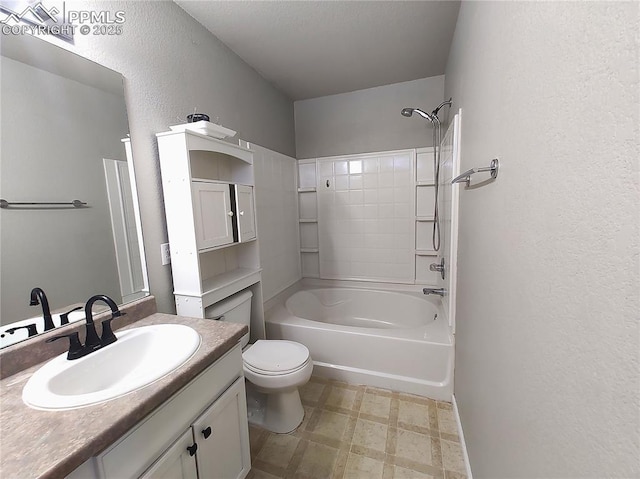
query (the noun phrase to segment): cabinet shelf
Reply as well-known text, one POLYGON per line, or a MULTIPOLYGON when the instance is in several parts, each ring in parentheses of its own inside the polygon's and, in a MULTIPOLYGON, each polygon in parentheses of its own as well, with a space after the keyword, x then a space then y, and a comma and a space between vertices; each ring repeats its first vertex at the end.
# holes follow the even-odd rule
POLYGON ((224 249, 253 242, 254 242, 258 239, 256 238, 250 238, 252 239, 248 239, 241 242, 235 242, 213 247, 200 249, 198 250, 198 254, 201 254, 224 249))
POLYGON ((319 249, 317 248, 301 248, 300 251, 302 253, 319 253, 319 249))
POLYGON ((318 220, 316 219, 299 219, 299 223, 318 223, 318 220))
POLYGON ((237 181, 232 182, 223 180, 212 179, 208 178, 192 177, 191 180, 193 182, 203 182, 207 183, 226 184, 235 184, 247 186, 254 186, 246 182, 235 182, 237 181))
POLYGON ((184 300, 191 298, 202 301, 202 309, 221 300, 258 282, 261 280, 261 274, 262 269, 238 268, 203 280, 202 283, 201 293, 182 292, 177 290, 173 292, 177 299, 184 300))

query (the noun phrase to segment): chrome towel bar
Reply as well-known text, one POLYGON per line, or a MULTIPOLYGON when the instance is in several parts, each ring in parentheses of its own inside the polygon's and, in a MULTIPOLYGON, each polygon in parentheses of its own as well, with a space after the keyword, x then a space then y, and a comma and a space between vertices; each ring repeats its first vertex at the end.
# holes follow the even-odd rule
POLYGON ((496 158, 490 161, 491 162, 489 167, 485 167, 473 168, 468 170, 456 177, 451 181, 451 184, 460 183, 466 183, 466 187, 470 187, 471 175, 482 172, 490 172, 491 179, 496 179, 498 175, 499 165, 499 160, 496 158))
POLYGON ((0 208, 6 209, 15 206, 28 206, 34 207, 43 206, 72 206, 75 208, 81 208, 87 206, 87 203, 79 200, 74 200, 70 202, 10 202, 4 199, 0 199, 0 208))

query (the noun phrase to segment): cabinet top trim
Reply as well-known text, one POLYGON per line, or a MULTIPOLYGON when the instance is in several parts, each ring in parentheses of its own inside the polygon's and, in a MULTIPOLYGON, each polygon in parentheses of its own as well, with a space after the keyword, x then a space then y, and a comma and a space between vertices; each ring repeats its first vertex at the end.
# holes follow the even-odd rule
POLYGON ((226 154, 237 158, 250 164, 253 164, 253 150, 229 142, 192 131, 186 130, 184 131, 167 131, 155 134, 159 141, 164 138, 172 138, 170 137, 184 138, 188 151, 208 151, 226 154))

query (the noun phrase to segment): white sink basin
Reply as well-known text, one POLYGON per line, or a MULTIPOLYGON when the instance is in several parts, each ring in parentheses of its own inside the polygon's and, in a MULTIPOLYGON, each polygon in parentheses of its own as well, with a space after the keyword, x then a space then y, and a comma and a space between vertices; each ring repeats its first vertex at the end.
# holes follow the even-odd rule
POLYGON ((67 353, 58 356, 44 365, 33 374, 23 389, 23 401, 29 406, 37 409, 54 410, 72 409, 91 405, 113 399, 143 387, 173 371, 186 362, 198 350, 200 343, 200 335, 190 327, 174 324, 163 324, 137 328, 117 333, 118 341, 79 359, 66 360, 67 353))

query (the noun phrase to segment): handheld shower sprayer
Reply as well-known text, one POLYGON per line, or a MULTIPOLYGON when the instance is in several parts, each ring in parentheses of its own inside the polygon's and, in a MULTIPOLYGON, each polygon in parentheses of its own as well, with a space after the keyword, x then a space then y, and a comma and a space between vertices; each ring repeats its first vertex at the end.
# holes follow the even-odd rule
POLYGON ((432 242, 433 250, 438 251, 440 247, 440 233, 439 214, 438 201, 440 162, 441 125, 441 123, 437 114, 444 105, 452 106, 452 97, 448 100, 444 101, 439 105, 429 114, 417 108, 406 108, 402 109, 401 114, 406 117, 411 117, 414 112, 433 123, 433 135, 434 169, 435 188, 434 214, 432 242))
POLYGON ((402 115, 406 117, 410 117, 412 116, 414 112, 433 123, 437 120, 437 116, 424 112, 424 111, 417 108, 404 108, 401 112, 402 115))

